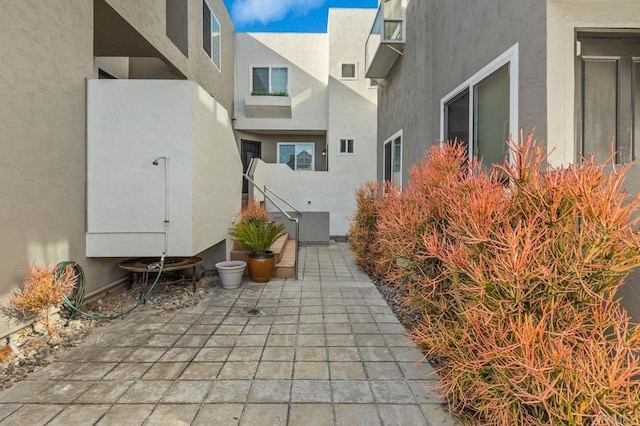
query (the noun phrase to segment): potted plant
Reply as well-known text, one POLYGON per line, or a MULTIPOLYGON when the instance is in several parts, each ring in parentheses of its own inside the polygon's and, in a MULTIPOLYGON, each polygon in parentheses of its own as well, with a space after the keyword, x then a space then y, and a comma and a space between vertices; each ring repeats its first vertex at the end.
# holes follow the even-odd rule
POLYGON ((256 282, 267 282, 271 279, 275 265, 275 254, 268 250, 272 244, 282 235, 286 232, 284 225, 268 221, 268 217, 263 207, 253 200, 251 205, 240 214, 239 218, 231 230, 230 235, 234 238, 237 243, 249 252, 247 264, 251 279, 256 282), (250 215, 245 214, 250 208, 254 212, 250 215))
POLYGON ((221 284, 224 289, 234 289, 240 286, 247 262, 235 260, 237 261, 229 260, 231 261, 224 261, 216 263, 215 266, 221 281, 221 284))

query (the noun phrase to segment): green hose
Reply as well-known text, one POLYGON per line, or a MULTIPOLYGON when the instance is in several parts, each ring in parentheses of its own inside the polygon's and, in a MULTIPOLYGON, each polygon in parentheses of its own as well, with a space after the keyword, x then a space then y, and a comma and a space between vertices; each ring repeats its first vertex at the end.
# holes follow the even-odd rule
POLYGON ((79 308, 84 301, 85 283, 85 276, 83 270, 77 263, 69 261, 60 262, 56 267, 56 277, 60 277, 66 273, 66 268, 71 265, 74 269, 74 273, 77 277, 76 283, 70 295, 64 297, 64 306, 71 314, 71 318, 75 318, 79 314, 92 319, 105 320, 116 319, 126 315, 145 303, 147 299, 158 283, 164 267, 164 255, 160 262, 160 267, 156 278, 154 282, 133 306, 119 313, 108 315, 103 315, 84 311, 79 308))

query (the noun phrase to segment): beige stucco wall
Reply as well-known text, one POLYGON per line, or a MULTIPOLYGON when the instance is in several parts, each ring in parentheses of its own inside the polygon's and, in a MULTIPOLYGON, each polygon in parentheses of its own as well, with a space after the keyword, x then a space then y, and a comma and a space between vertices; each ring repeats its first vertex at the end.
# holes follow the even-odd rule
POLYGON ((327 109, 328 47, 327 34, 277 33, 237 33, 236 38, 236 91, 235 128, 243 130, 327 130, 327 109), (245 99, 251 92, 251 74, 253 66, 289 67, 289 95, 291 99, 291 118, 248 118, 245 112, 245 99))
POLYGON ((189 55, 188 59, 166 35, 165 0, 104 0, 112 7, 146 39, 176 68, 189 79, 195 81, 215 98, 230 112, 233 108, 233 92, 234 80, 233 76, 234 27, 230 16, 224 5, 223 0, 207 0, 220 24, 222 36, 221 71, 217 69, 203 49, 202 16, 202 0, 188 0, 188 13, 189 55))
POLYGON ((575 137, 575 60, 576 56, 575 35, 576 28, 640 28, 640 2, 636 0, 623 1, 617 0, 547 0, 547 135, 548 147, 551 152, 549 159, 553 165, 569 164, 577 160, 575 137))
MULTIPOLYGON (((0 164, 0 302, 6 302, 10 291, 24 279, 24 264, 32 262, 55 264, 67 259, 79 262, 86 274, 87 293, 117 281, 124 276, 117 266, 119 259, 87 259, 85 255, 86 208, 85 189, 85 80, 97 76, 98 65, 94 59, 94 0, 41 1, 37 0, 0 0, 0 112, 0 143, 2 147, 0 164)), ((202 48, 202 0, 189 0, 189 59, 185 57, 166 36, 165 17, 165 2, 161 0, 105 0, 138 30, 173 66, 198 83, 228 110, 233 110, 233 26, 222 0, 211 0, 214 11, 223 28, 222 72, 218 72, 202 48)), ((15 324, 4 318, 0 318, 0 337, 15 328, 15 324)), ((110 64, 123 78, 125 69, 124 60, 112 60, 110 64)))
MULTIPOLYGON (((0 4, 0 54, 2 58, 0 65, 0 139, 2 154, 0 161, 0 260, 0 299, 5 300, 10 290, 24 278, 24 264, 35 261, 54 263, 64 259, 71 259, 81 263, 92 282, 107 282, 115 276, 113 262, 89 261, 84 257, 85 209, 85 115, 84 109, 85 79, 93 74, 92 2, 84 0, 66 0, 62 2, 21 1, 3 0, 0 4)), ((5 321, 0 319, 0 336, 11 326, 5 321)))

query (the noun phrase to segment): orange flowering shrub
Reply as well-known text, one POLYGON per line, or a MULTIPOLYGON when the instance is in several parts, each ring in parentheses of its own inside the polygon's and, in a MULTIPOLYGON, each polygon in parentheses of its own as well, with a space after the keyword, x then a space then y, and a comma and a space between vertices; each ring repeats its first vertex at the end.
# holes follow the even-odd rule
POLYGON ((271 220, 263 205, 262 205, 255 199, 251 199, 248 203, 237 215, 236 219, 236 223, 253 222, 267 222, 271 220))
POLYGON ((385 198, 398 196, 399 192, 389 183, 385 184, 385 190, 383 194, 379 182, 368 182, 356 191, 355 197, 356 201, 356 212, 351 221, 348 240, 350 247, 354 253, 358 265, 369 275, 378 279, 385 279, 391 262, 391 256, 385 254, 387 246, 383 244, 378 244, 377 230, 378 226, 379 210, 384 203, 385 198))
POLYGON ((14 291, 11 296, 9 302, 10 306, 21 312, 25 317, 33 313, 37 313, 41 315, 41 319, 50 334, 56 334, 55 323, 50 321, 50 310, 51 308, 62 304, 65 296, 70 294, 76 283, 77 277, 72 265, 67 266, 63 273, 56 273, 56 267, 44 266, 33 264, 26 266, 26 277, 21 288, 14 291))
POLYGON ((467 160, 464 148, 453 143, 430 149, 424 161, 411 170, 412 182, 401 196, 386 199, 379 208, 375 244, 386 245, 396 265, 387 277, 406 290, 409 302, 424 315, 411 333, 416 342, 424 345, 430 355, 438 358, 442 387, 454 409, 476 424, 506 425, 551 424, 640 424, 640 327, 632 323, 614 295, 630 271, 640 265, 640 236, 636 230, 640 199, 630 199, 622 189, 626 167, 609 170, 603 165, 597 165, 590 159, 562 170, 544 166, 546 149, 530 135, 519 145, 511 141, 513 162, 489 170, 467 160))

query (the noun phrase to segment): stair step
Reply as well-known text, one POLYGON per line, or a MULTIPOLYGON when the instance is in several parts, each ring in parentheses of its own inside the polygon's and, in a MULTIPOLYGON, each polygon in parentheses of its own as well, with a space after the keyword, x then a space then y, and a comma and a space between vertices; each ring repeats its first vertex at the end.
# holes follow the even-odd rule
MULTIPOLYGON (((296 244, 295 240, 289 239, 288 234, 285 234, 280 237, 271 245, 270 250, 275 254, 276 260, 276 265, 274 273, 274 277, 281 278, 293 278, 295 275, 295 266, 296 244)), ((240 247, 235 246, 230 253, 230 260, 248 261, 248 252, 240 247)), ((245 270, 245 276, 248 276, 248 270, 245 270)))
POLYGON ((295 240, 288 240, 285 246, 281 256, 281 260, 277 263, 275 268, 274 277, 281 278, 293 278, 295 275, 295 270, 296 244, 295 240))
POLYGON ((275 254, 276 260, 276 264, 280 262, 288 241, 290 240, 288 234, 283 234, 270 246, 270 250, 275 254))

